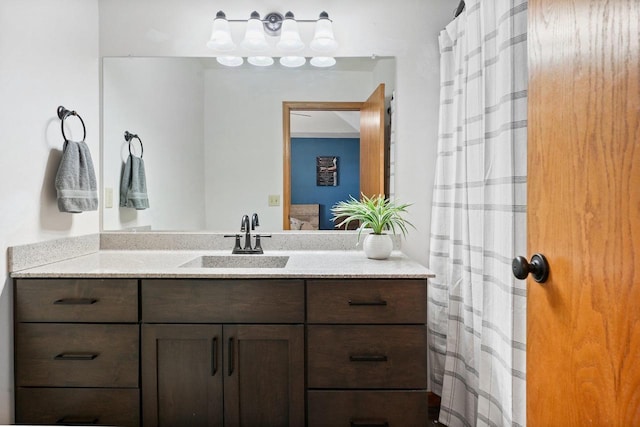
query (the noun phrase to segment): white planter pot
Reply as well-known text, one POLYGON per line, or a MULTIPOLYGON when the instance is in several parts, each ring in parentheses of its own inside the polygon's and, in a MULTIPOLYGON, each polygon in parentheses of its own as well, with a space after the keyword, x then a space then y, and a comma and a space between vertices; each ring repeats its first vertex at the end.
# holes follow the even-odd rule
POLYGON ((371 259, 385 259, 389 257, 393 249, 393 242, 390 235, 384 234, 379 235, 373 234, 368 234, 365 238, 363 244, 363 249, 367 257, 371 259))

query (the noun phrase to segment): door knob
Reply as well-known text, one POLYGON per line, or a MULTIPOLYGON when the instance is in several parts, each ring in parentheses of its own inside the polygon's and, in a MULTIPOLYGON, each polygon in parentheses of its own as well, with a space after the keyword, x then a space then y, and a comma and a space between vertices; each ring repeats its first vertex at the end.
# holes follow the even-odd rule
POLYGON ((516 278, 522 280, 526 278, 530 272, 534 280, 539 283, 544 283, 548 279, 549 273, 549 265, 544 255, 537 253, 531 257, 531 261, 529 263, 526 258, 522 256, 515 257, 512 262, 512 267, 513 273, 516 278))

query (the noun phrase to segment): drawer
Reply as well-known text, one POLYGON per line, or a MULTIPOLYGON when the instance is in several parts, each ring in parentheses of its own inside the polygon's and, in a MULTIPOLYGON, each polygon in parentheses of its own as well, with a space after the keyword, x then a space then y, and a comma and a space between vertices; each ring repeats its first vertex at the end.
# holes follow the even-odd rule
POLYGON ((310 325, 308 329, 307 353, 308 361, 308 388, 347 388, 422 389, 427 387, 427 359, 426 326, 330 326, 310 325))
POLYGON ((309 323, 365 323, 386 324, 390 323, 401 324, 425 324, 427 320, 426 313, 427 301, 426 280, 315 280, 307 282, 307 306, 309 323))
POLYGON ((53 425, 57 424, 78 425, 107 425, 127 427, 136 427, 140 425, 139 404, 139 389, 97 389, 75 388, 71 389, 61 388, 20 388, 16 389, 16 423, 23 424, 40 424, 53 425))
POLYGON ((143 280, 141 287, 142 322, 159 323, 164 322, 173 323, 304 323, 304 284, 302 280, 143 280))
POLYGON ((66 279, 21 279, 16 281, 15 304, 17 322, 138 322, 138 289, 136 280, 66 279))
POLYGON ((137 387, 139 367, 139 325, 91 324, 52 324, 18 323, 16 327, 15 345, 16 351, 15 357, 16 385, 23 386, 82 387, 137 387))
POLYGON ((351 427, 426 427, 428 422, 428 404, 427 393, 422 391, 308 391, 308 427, 334 427, 338 426, 351 427))

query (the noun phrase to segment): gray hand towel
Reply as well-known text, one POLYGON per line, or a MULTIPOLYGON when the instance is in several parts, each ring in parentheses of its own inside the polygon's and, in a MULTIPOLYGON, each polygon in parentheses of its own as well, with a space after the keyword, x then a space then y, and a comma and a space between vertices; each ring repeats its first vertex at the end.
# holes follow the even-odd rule
POLYGON ((55 180, 55 184, 57 191, 58 209, 62 212, 79 213, 85 211, 90 211, 97 210, 98 205, 97 182, 90 152, 88 147, 85 142, 66 141, 61 159, 55 180))
POLYGON ((149 204, 147 192, 144 162, 141 158, 130 154, 123 168, 122 173, 120 191, 120 207, 125 207, 134 208, 138 210, 149 208, 149 204))

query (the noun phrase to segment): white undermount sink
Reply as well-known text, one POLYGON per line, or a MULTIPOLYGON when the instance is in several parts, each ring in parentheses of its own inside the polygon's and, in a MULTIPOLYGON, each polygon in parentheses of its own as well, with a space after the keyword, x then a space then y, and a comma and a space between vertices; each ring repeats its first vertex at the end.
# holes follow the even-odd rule
POLYGON ((182 268, 282 268, 286 266, 289 256, 276 256, 254 255, 219 255, 215 256, 200 256, 179 266, 182 268))

